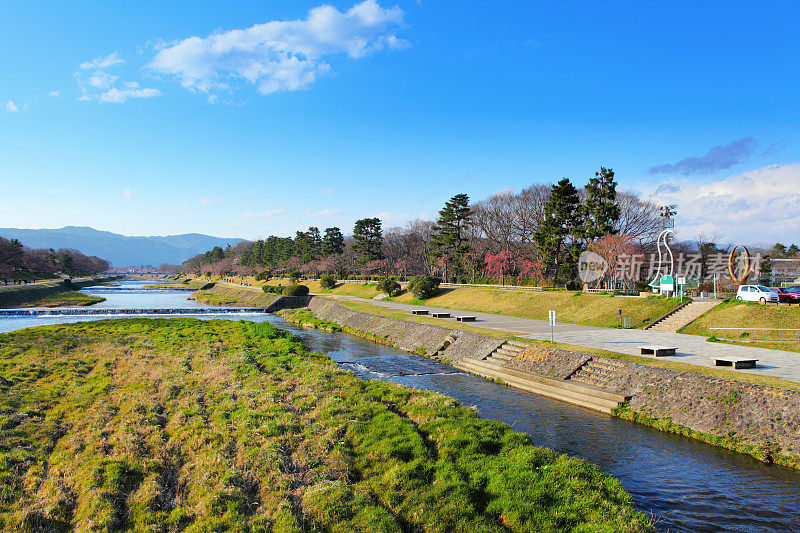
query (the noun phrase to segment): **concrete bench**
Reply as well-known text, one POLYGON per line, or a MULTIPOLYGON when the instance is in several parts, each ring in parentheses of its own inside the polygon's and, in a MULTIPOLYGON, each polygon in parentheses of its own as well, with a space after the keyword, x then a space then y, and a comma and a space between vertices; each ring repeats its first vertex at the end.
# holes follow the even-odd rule
POLYGON ((453 317, 458 321, 465 322, 478 320, 476 316, 455 316, 457 317, 453 317))
POLYGON ((430 314, 433 316, 431 317, 438 318, 450 318, 450 313, 446 312, 434 312, 430 314))
POLYGON ((756 368, 758 359, 743 359, 729 358, 725 359, 715 358, 715 366, 733 367, 735 369, 741 369, 756 368))
POLYGON ((652 355, 657 357, 668 356, 676 356, 676 348, 672 347, 656 345, 650 345, 648 346, 639 346, 639 353, 642 355, 652 355))
POLYGON ((414 309, 410 311, 412 315, 426 315, 430 312, 428 310, 424 309, 414 309))

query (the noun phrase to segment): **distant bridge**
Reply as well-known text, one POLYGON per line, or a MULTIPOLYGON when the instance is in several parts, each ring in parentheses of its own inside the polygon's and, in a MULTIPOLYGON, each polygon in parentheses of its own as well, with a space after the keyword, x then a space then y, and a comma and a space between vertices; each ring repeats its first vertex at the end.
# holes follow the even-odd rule
POLYGON ((172 315, 199 315, 232 314, 248 315, 259 314, 267 314, 267 310, 260 308, 204 308, 150 308, 128 309, 76 308, 62 309, 58 308, 48 309, 0 309, 0 317, 43 317, 41 318, 60 316, 87 316, 91 315, 100 316, 132 316, 153 315, 157 316, 172 315))

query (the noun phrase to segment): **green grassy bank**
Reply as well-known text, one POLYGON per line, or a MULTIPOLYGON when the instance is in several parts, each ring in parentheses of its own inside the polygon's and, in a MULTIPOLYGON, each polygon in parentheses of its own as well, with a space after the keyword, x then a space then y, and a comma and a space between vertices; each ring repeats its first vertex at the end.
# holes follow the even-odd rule
MULTIPOLYGON (((426 300, 419 300, 405 290, 398 296, 389 300, 406 303, 432 306, 547 320, 549 310, 557 310, 559 322, 604 327, 620 327, 620 316, 630 316, 632 327, 641 328, 671 311, 679 305, 678 300, 658 297, 635 298, 568 291, 539 291, 467 287, 451 289, 442 289, 441 294, 426 300)), ((379 294, 375 283, 340 283, 332 289, 323 289, 317 281, 301 281, 314 294, 324 294, 354 296, 371 299, 379 294)), ((270 285, 287 284, 287 280, 273 280, 265 283, 270 285)), ((248 281, 260 285, 264 283, 248 279, 248 281)))
POLYGON ((38 305, 38 302, 62 293, 71 292, 90 286, 97 285, 115 278, 97 278, 95 279, 88 279, 74 280, 70 282, 58 281, 43 284, 6 286, 0 287, 0 307, 8 308, 20 306, 24 304, 38 305))
POLYGON ((0 335, 0 526, 5 530, 42 530, 257 531, 650 531, 649 519, 632 509, 630 498, 618 482, 588 463, 533 446, 529 438, 498 422, 484 420, 450 398, 393 384, 363 381, 339 369, 325 354, 309 353, 289 334, 266 324, 186 319, 133 319, 41 327, 0 335))
POLYGON ((75 306, 88 306, 107 300, 104 297, 94 296, 75 291, 68 291, 59 293, 19 305, 22 307, 52 307, 75 306))

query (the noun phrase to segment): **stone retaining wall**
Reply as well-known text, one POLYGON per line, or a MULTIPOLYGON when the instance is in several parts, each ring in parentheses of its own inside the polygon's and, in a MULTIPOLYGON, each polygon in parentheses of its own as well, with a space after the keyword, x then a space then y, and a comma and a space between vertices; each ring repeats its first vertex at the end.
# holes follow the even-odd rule
POLYGON ((501 339, 437 326, 416 323, 373 315, 348 309, 331 300, 318 297, 312 297, 308 307, 319 317, 359 331, 363 331, 384 339, 390 344, 402 350, 424 354, 430 356, 443 349, 441 356, 450 361, 455 361, 465 358, 483 358, 505 342, 501 339))
MULTIPOLYGON (((622 361, 614 360, 620 369, 606 386, 607 390, 631 397, 630 402, 617 412, 619 416, 752 455, 762 460, 778 462, 800 468, 800 392, 622 361)), ((320 297, 300 298, 281 297, 270 301, 268 310, 308 306, 319 318, 331 321, 351 330, 372 335, 375 339, 403 350, 430 356, 443 349, 442 357, 453 362, 466 358, 482 359, 504 343, 503 339, 436 326, 404 321, 347 309, 334 301, 320 297)), ((533 344, 531 348, 522 352, 506 365, 511 368, 556 379, 565 379, 591 358, 605 359, 585 353, 533 344)))
MULTIPOLYGON (((688 434, 702 440, 754 455, 762 460, 779 460, 778 455, 785 456, 780 462, 800 467, 800 391, 777 388, 623 361, 613 360, 618 370, 603 388, 632 398, 619 415, 664 429, 684 433, 677 425, 703 435, 688 434)), ((565 379, 591 358, 602 361, 607 359, 579 352, 543 346, 538 346, 523 352, 507 363, 507 367, 537 374, 556 379, 565 379)))

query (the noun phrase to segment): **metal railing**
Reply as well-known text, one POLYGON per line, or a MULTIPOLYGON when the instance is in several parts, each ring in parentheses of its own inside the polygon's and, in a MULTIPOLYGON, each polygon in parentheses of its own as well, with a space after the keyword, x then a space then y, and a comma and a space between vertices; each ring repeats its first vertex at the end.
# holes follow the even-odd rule
POLYGON ((800 329, 766 328, 744 327, 709 327, 711 335, 722 340, 742 340, 764 342, 800 342, 800 329), (735 337, 728 337, 729 332, 737 332, 735 337), (748 333, 752 332, 752 334, 742 338, 742 332, 748 333), (715 334, 715 331, 723 332, 721 337, 715 334), (757 333, 762 333, 763 337, 758 339, 757 333), (771 338, 770 333, 776 333, 771 338))

